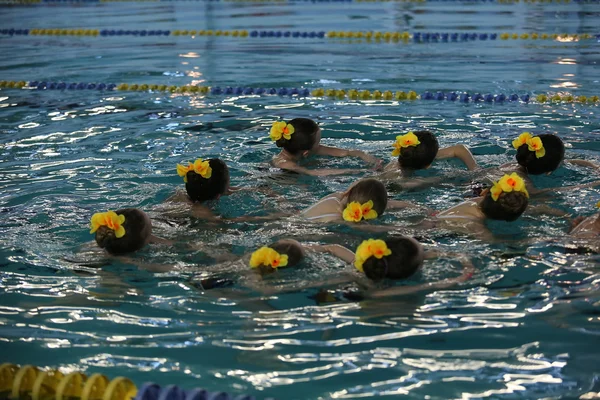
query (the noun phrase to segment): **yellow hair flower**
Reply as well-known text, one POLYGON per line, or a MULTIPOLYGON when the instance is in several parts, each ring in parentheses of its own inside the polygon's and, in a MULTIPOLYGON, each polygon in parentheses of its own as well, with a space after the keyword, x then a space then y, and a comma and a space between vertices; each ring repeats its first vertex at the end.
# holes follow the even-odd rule
POLYGON ((273 249, 268 247, 262 247, 251 254, 250 264, 249 262, 251 268, 255 268, 259 267, 263 265, 270 266, 274 269, 281 267, 287 266, 288 262, 288 255, 284 254, 280 254, 273 249))
POLYGON ((274 122, 270 130, 270 137, 274 142, 282 138, 282 137, 288 140, 291 139, 291 135, 295 132, 294 126, 283 121, 277 121, 279 122, 274 122))
POLYGON ((377 218, 378 214, 373 208, 373 202, 374 201, 370 200, 362 205, 358 202, 352 202, 347 205, 343 212, 343 220, 350 222, 358 222, 363 219, 367 220, 377 218))
POLYGON ((600 200, 596 205, 597 208, 600 208, 600 200))
POLYGON ((510 175, 505 174, 498 182, 496 182, 490 190, 491 197, 496 202, 502 193, 506 192, 506 193, 514 191, 519 192, 523 192, 528 199, 530 194, 528 194, 524 180, 516 173, 513 173, 510 175))
POLYGON ((177 163, 177 172, 180 177, 183 177, 183 181, 187 183, 187 174, 189 171, 193 171, 197 174, 207 179, 209 179, 212 175, 212 169, 210 166, 209 161, 204 161, 201 159, 197 159, 194 163, 190 163, 186 166, 177 163))
POLYGON ((125 216, 121 214, 117 215, 114 211, 110 211, 103 213, 95 213, 92 217, 90 222, 91 228, 90 233, 92 234, 96 232, 101 226, 105 226, 114 231, 115 231, 115 237, 120 238, 124 236, 126 232, 122 225, 125 221, 125 216))
POLYGON ((521 146, 527 143, 532 137, 532 136, 529 132, 525 132, 520 135, 517 139, 513 140, 512 144, 515 149, 517 149, 521 146))
POLYGON ((201 159, 196 159, 193 165, 193 168, 194 172, 200 175, 204 178, 209 179, 212 175, 212 169, 210 166, 209 161, 204 161, 201 159))
POLYGON ((418 137, 412 132, 408 132, 407 134, 396 137, 396 141, 393 145, 394 149, 392 152, 392 156, 396 156, 400 155, 402 148, 406 148, 412 146, 416 146, 420 144, 418 137))
POLYGON ((545 149, 541 140, 539 137, 533 137, 528 140, 527 143, 529 151, 535 151, 536 155, 536 158, 541 158, 545 156, 545 149))
POLYGON ((373 256, 379 259, 385 256, 392 254, 391 250, 387 246, 384 240, 378 240, 370 239, 362 242, 356 250, 354 266, 360 271, 363 272, 363 265, 365 261, 369 258, 373 256))
POLYGON ((194 169, 194 165, 191 163, 189 163, 188 166, 180 165, 182 164, 177 164, 177 172, 180 177, 183 177, 184 182, 188 183, 187 182, 187 172, 191 171, 194 169))

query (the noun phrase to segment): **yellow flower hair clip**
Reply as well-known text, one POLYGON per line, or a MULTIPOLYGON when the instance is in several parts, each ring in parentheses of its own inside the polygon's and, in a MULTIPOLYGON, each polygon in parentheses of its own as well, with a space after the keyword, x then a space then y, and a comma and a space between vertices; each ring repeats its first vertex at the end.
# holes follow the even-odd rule
POLYGON ((373 208, 373 202, 374 201, 370 200, 362 205, 358 202, 352 202, 347 205, 343 212, 343 220, 350 222, 358 222, 362 219, 368 220, 369 219, 374 219, 378 217, 377 212, 373 208))
POLYGON ((416 146, 420 144, 418 137, 411 131, 404 135, 398 136, 397 135, 396 140, 393 145, 394 149, 392 152, 392 156, 396 156, 400 155, 402 148, 406 148, 412 146, 416 146))
POLYGON ((270 266, 274 269, 281 267, 287 266, 288 262, 288 255, 284 254, 280 254, 272 248, 266 247, 262 247, 251 254, 251 258, 249 263, 251 268, 255 268, 259 267, 263 265, 270 266))
POLYGON ((536 157, 537 158, 541 158, 545 156, 545 149, 541 140, 539 137, 534 137, 527 141, 528 149, 530 151, 535 151, 536 157))
POLYGON ((356 250, 354 266, 360 271, 363 272, 363 265, 365 261, 369 258, 373 256, 379 259, 385 256, 392 254, 391 250, 387 246, 384 240, 378 240, 370 239, 362 242, 356 250))
POLYGON ((115 237, 120 238, 124 236, 126 232, 122 225, 125 221, 125 216, 121 214, 117 215, 114 211, 110 211, 102 213, 95 213, 91 218, 90 224, 91 226, 90 234, 95 233, 101 226, 105 226, 115 232, 115 237))
POLYGON ((183 177, 183 181, 187 183, 187 173, 190 171, 194 171, 196 174, 200 175, 204 178, 209 179, 212 175, 212 169, 210 166, 209 161, 204 161, 200 159, 196 159, 194 163, 190 163, 186 166, 177 163, 177 172, 180 177, 183 177))
POLYGON ((491 197, 495 201, 497 201, 500 195, 505 192, 511 192, 513 191, 522 192, 529 198, 525 183, 523 179, 515 173, 513 173, 510 175, 505 174, 499 181, 495 183, 490 190, 491 197))
POLYGON ((512 143, 513 147, 516 149, 525 144, 532 138, 532 135, 528 132, 523 132, 522 134, 518 136, 518 138, 513 140, 512 143))
POLYGON ((515 149, 517 149, 526 143, 528 146, 528 151, 535 151, 536 155, 536 158, 541 158, 545 156, 545 149, 541 140, 538 136, 534 137, 528 132, 523 132, 517 139, 513 140, 512 144, 515 149))
POLYGON ((600 200, 596 205, 597 208, 600 208, 600 200))
POLYGON ((283 121, 277 121, 279 122, 274 122, 270 130, 270 137, 274 142, 282 138, 282 137, 290 141, 292 135, 295 131, 294 126, 283 121))

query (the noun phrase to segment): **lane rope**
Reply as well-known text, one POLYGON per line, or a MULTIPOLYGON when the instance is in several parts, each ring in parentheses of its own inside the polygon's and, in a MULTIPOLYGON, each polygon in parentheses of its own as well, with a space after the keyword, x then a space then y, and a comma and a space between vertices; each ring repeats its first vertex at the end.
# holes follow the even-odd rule
POLYGON ((555 4, 565 4, 578 3, 586 4, 591 3, 598 4, 600 0, 0 0, 0 5, 12 5, 60 4, 81 3, 90 3, 94 4, 101 3, 117 3, 140 2, 199 2, 222 3, 263 3, 286 4, 304 4, 308 3, 317 4, 340 3, 420 3, 467 4, 471 5, 476 4, 501 4, 505 5, 518 4, 544 4, 548 5, 555 4))
POLYGON ((155 383, 145 383, 138 389, 132 381, 125 377, 117 377, 112 380, 102 374, 95 374, 88 376, 80 372, 75 372, 64 374, 57 370, 44 370, 32 365, 18 366, 10 363, 0 364, 0 398, 4 399, 53 400, 154 400, 160 399, 183 400, 255 400, 254 396, 242 395, 235 396, 224 392, 211 392, 197 388, 189 390, 185 390, 175 385, 162 387, 155 383))
POLYGON ((10 28, 4 28, 0 30, 0 35, 12 37, 19 36, 49 36, 106 37, 122 36, 143 37, 212 37, 210 36, 229 38, 281 38, 304 39, 359 39, 368 42, 405 42, 422 43, 439 42, 443 43, 458 42, 489 41, 502 40, 506 41, 515 40, 548 40, 562 42, 575 42, 586 41, 600 43, 600 34, 580 33, 551 33, 525 32, 519 33, 513 32, 491 33, 424 32, 390 31, 385 32, 377 31, 291 31, 269 30, 191 30, 135 30, 113 29, 77 29, 43 28, 24 29, 10 28))
POLYGON ((391 91, 346 89, 304 88, 270 88, 243 86, 223 88, 219 87, 184 85, 108 83, 34 81, 0 81, 0 89, 14 89, 43 91, 47 90, 70 91, 111 91, 161 93, 172 93, 196 95, 272 96, 289 96, 305 98, 326 98, 342 100, 375 100, 398 101, 431 100, 470 103, 507 103, 514 102, 526 104, 531 103, 566 103, 599 104, 599 97, 595 95, 589 96, 566 93, 508 94, 476 93, 464 91, 438 92, 426 91, 420 94, 413 90, 405 91, 401 90, 391 91))

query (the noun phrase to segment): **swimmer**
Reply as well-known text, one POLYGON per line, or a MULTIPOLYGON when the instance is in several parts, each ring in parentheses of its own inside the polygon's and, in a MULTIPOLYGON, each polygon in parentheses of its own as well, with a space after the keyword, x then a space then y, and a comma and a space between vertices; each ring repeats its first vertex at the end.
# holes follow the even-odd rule
MULTIPOLYGON (((174 209, 161 210, 167 216, 175 217, 182 213, 186 215, 190 210, 193 217, 210 221, 219 221, 224 219, 215 215, 211 209, 204 204, 208 201, 217 200, 222 196, 227 196, 245 189, 230 186, 230 176, 228 167, 225 162, 217 158, 204 160, 198 157, 193 163, 183 164, 177 164, 177 174, 182 177, 185 184, 185 192, 179 190, 172 196, 165 201, 165 203, 180 203, 184 205, 185 209, 174 209)), ((230 220, 255 220, 268 219, 281 216, 281 214, 276 214, 269 217, 246 217, 230 218, 230 220)), ((245 190, 261 190, 259 187, 245 190)))
POLYGON ((485 240, 490 240, 494 237, 485 225, 486 220, 501 220, 510 222, 518 219, 527 208, 529 203, 529 194, 525 186, 524 180, 518 174, 514 173, 510 175, 505 175, 490 188, 483 191, 480 197, 470 199, 448 209, 432 215, 432 219, 425 220, 415 227, 422 229, 445 228, 455 231, 472 235, 485 240))
POLYGON ((376 179, 369 178, 360 180, 351 185, 345 192, 335 192, 324 197, 310 207, 302 211, 301 216, 308 220, 316 222, 359 222, 363 220, 370 220, 380 217, 386 209, 392 209, 418 207, 412 203, 394 200, 388 200, 388 193, 383 183, 376 179))
POLYGON ((282 121, 274 122, 270 130, 270 138, 275 141, 277 146, 284 148, 272 161, 273 166, 285 170, 307 175, 318 176, 323 176, 349 174, 355 174, 362 171, 353 169, 322 169, 312 170, 299 166, 299 161, 311 155, 329 156, 338 157, 358 157, 368 163, 379 166, 382 161, 360 150, 349 150, 326 146, 320 144, 321 138, 321 130, 317 123, 308 118, 295 118, 288 122, 282 121))
MULTIPOLYGON (((591 239, 596 241, 600 241, 600 212, 588 217, 581 216, 574 219, 571 225, 571 228, 568 233, 571 236, 578 239, 591 239)), ((600 202, 596 203, 596 207, 600 207, 600 202)))
POLYGON ((286 270, 296 267, 307 257, 307 253, 311 251, 317 251, 317 247, 303 244, 293 239, 282 239, 262 247, 233 261, 201 268, 206 272, 217 274, 217 276, 205 277, 199 280, 193 280, 192 285, 204 290, 215 289, 232 286, 236 280, 243 286, 263 294, 272 294, 291 290, 284 286, 271 285, 263 280, 271 275, 278 273, 281 269, 286 270), (234 276, 232 280, 223 277, 224 272, 234 276))
POLYGON ((141 249, 148 243, 168 243, 168 241, 152 235, 152 224, 147 214, 140 210, 133 208, 127 208, 114 211, 109 211, 102 213, 95 213, 92 217, 90 223, 91 228, 90 233, 95 234, 95 240, 98 246, 104 249, 111 255, 121 255, 135 252, 141 249))
POLYGON ((394 149, 391 154, 398 157, 398 160, 391 162, 385 166, 384 171, 389 173, 390 177, 393 172, 398 173, 402 176, 410 176, 415 170, 428 169, 435 160, 454 158, 458 158, 464 163, 468 170, 474 170, 478 168, 477 163, 469 149, 465 145, 459 144, 440 149, 437 139, 434 134, 428 131, 414 131, 403 135, 397 136, 393 145, 394 149))
MULTIPOLYGON (((362 242, 354 252, 341 245, 331 245, 313 246, 313 250, 329 253, 354 266, 357 271, 370 280, 368 282, 353 280, 364 290, 356 299, 396 296, 427 290, 447 288, 471 278, 474 272, 474 267, 471 261, 463 255, 457 256, 463 267, 461 276, 421 285, 392 287, 382 289, 373 284, 385 279, 392 280, 403 280, 409 278, 422 268, 425 259, 437 259, 441 255, 438 251, 426 250, 415 238, 404 236, 390 237, 384 240, 378 239, 369 239, 362 242)), ((318 286, 330 285, 339 281, 322 280, 318 286)))

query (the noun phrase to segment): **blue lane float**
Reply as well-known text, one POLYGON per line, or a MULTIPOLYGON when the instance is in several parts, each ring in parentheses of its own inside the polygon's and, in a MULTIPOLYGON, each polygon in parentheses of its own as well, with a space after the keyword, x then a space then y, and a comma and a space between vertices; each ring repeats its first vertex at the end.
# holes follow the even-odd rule
POLYGON ((0 89, 4 90, 11 89, 42 91, 56 91, 135 92, 199 95, 252 96, 272 96, 322 99, 371 100, 394 101, 439 101, 466 103, 521 103, 525 104, 530 102, 541 103, 578 103, 599 104, 599 97, 595 95, 590 96, 578 95, 567 93, 539 93, 535 94, 499 93, 474 93, 466 91, 434 92, 426 91, 419 94, 415 91, 389 90, 383 91, 375 90, 337 89, 284 87, 274 88, 243 86, 230 87, 208 86, 141 84, 82 82, 59 82, 40 80, 26 81, 0 81, 0 89))

